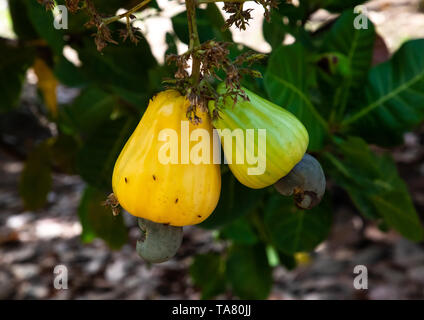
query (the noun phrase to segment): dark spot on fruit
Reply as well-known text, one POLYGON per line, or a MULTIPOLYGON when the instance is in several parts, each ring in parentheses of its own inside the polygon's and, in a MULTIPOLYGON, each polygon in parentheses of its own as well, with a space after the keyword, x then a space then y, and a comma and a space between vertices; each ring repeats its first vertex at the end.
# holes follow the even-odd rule
POLYGON ((163 223, 163 225, 170 225, 170 222, 165 222, 167 223, 163 223))
POLYGON ((153 180, 156 180, 156 176, 154 174, 153 176, 153 180))
POLYGON ((124 178, 126 184, 127 182, 128 184, 128 180, 127 177, 124 178))
POLYGON ((176 198, 175 203, 178 203, 178 200, 180 199, 176 198))
POLYGON ((197 217, 201 218, 201 215, 197 215, 197 217))

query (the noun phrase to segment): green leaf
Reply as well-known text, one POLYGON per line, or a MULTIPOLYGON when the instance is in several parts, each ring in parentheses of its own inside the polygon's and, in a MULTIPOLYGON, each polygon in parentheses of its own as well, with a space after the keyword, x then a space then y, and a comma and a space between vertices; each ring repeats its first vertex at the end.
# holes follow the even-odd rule
POLYGON ((202 290, 202 299, 210 299, 221 293, 225 292, 226 287, 225 270, 225 262, 219 254, 215 253, 208 253, 204 254, 196 255, 192 264, 190 267, 190 274, 193 280, 194 285, 202 290))
POLYGON ((175 65, 164 64, 166 65, 159 65, 154 68, 149 69, 149 73, 148 74, 149 78, 149 82, 152 89, 151 93, 149 92, 142 107, 138 106, 138 108, 144 112, 146 108, 151 97, 161 91, 169 89, 169 86, 163 83, 165 78, 169 79, 169 77, 175 75, 175 65))
POLYGON ((85 88, 71 105, 65 106, 60 113, 61 122, 68 127, 82 135, 86 135, 92 133, 100 125, 109 119, 113 110, 117 103, 117 98, 94 86, 85 88))
POLYGON ((209 3, 205 11, 207 19, 208 19, 211 25, 215 30, 216 35, 217 33, 216 40, 220 40, 219 38, 223 38, 221 40, 231 42, 233 40, 231 31, 223 28, 225 23, 225 21, 220 11, 215 3, 209 3))
POLYGON ((369 70, 371 66, 374 44, 376 35, 374 25, 370 21, 368 25, 368 29, 357 29, 353 27, 354 20, 357 15, 352 11, 346 11, 337 19, 324 41, 324 50, 327 52, 338 52, 343 54, 348 58, 349 68, 352 72, 351 77, 352 81, 351 85, 355 85, 360 86, 362 81, 366 79, 369 70))
POLYGON ((245 244, 254 244, 258 242, 258 238, 252 226, 246 218, 242 217, 234 221, 230 224, 222 228, 220 235, 223 238, 232 240, 234 243, 245 244))
POLYGON ((85 67, 80 70, 83 71, 86 78, 103 86, 111 86, 120 87, 136 93, 144 93, 156 90, 155 84, 151 84, 149 80, 149 70, 156 67, 157 63, 150 50, 150 46, 144 38, 141 38, 137 46, 127 42, 121 43, 117 46, 112 44, 108 45, 101 54, 96 49, 93 39, 85 37, 83 46, 79 47, 74 47, 78 52, 80 60, 85 67))
POLYGON ((135 119, 131 118, 123 118, 118 120, 111 120, 104 123, 88 138, 79 152, 77 160, 77 167, 79 172, 83 179, 93 186, 101 190, 111 190, 111 181, 113 169, 115 162, 127 140, 132 133, 136 125, 135 119))
POLYGON ((175 35, 168 32, 167 31, 165 38, 167 46, 167 48, 165 54, 165 59, 167 55, 174 54, 178 54, 178 50, 176 42, 176 38, 175 35))
POLYGON ((277 11, 273 10, 271 12, 270 23, 264 19, 263 24, 263 34, 264 38, 271 46, 273 48, 280 46, 283 42, 287 33, 285 25, 283 22, 283 17, 277 11))
POLYGON ((51 157, 49 147, 46 140, 39 145, 29 154, 20 178, 19 185, 19 191, 22 198, 23 198, 24 204, 27 209, 34 210, 42 208, 46 203, 48 193, 51 189, 52 182, 51 167, 50 161, 51 157))
POLYGON ((372 61, 374 44, 376 35, 374 27, 370 21, 368 24, 368 29, 357 29, 353 27, 354 21, 357 15, 352 11, 346 11, 338 18, 325 39, 324 44, 324 50, 327 52, 333 52, 339 55, 341 54, 346 57, 346 61, 342 60, 339 56, 334 56, 338 63, 346 63, 343 67, 348 73, 345 72, 342 79, 337 79, 335 88, 332 88, 332 113, 334 116, 338 113, 338 118, 342 117, 351 96, 355 94, 354 90, 360 88, 366 80, 372 61))
POLYGON ((13 30, 20 40, 24 40, 25 41, 37 39, 39 37, 34 27, 31 23, 28 16, 28 12, 26 4, 27 0, 8 0, 8 4, 13 25, 13 30))
POLYGON ((54 75, 56 76, 60 83, 70 87, 81 87, 87 84, 87 81, 83 75, 81 68, 76 66, 69 61, 62 55, 57 57, 56 62, 54 66, 54 75))
POLYGON ((250 245, 236 245, 229 249, 226 271, 227 278, 231 285, 233 292, 242 299, 266 299, 271 291, 272 281, 272 270, 268 263, 268 260, 265 248, 262 244, 252 246, 250 245))
POLYGON ((59 135, 49 140, 49 144, 51 155, 51 160, 53 167, 59 169, 61 172, 69 174, 76 174, 76 159, 77 153, 79 149, 79 142, 75 136, 60 133, 59 135))
POLYGON ((307 53, 304 47, 299 44, 295 44, 290 46, 281 46, 274 51, 271 55, 264 78, 266 90, 272 101, 290 111, 300 119, 308 131, 310 139, 309 150, 320 150, 322 147, 327 126, 326 122, 319 113, 312 102, 308 91, 314 79, 313 75, 314 71, 313 66, 307 62, 307 53))
POLYGON ((307 21, 309 13, 306 2, 301 2, 298 6, 285 2, 280 2, 277 9, 271 10, 271 16, 269 22, 264 19, 263 24, 263 34, 265 39, 272 47, 274 49, 281 45, 285 38, 286 34, 290 34, 303 44, 308 47, 312 45, 311 38, 304 28, 303 24, 307 21), (302 25, 298 23, 302 21, 302 25))
POLYGON ((392 145, 401 142, 403 133, 411 129, 424 120, 424 54, 424 38, 407 42, 399 49, 389 61, 378 65, 371 70, 365 87, 365 104, 358 104, 343 122, 342 126, 353 126, 352 131, 361 136, 369 142, 384 145, 392 145))
POLYGON ((88 186, 84 191, 78 210, 79 218, 83 229, 81 237, 84 243, 89 243, 95 238, 101 238, 113 249, 118 249, 127 242, 128 236, 126 227, 125 227, 122 215, 113 216, 111 209, 102 203, 106 200, 107 194, 92 187, 88 186))
POLYGON ((0 104, 0 111, 8 111, 18 104, 20 95, 26 71, 32 64, 34 57, 34 52, 30 49, 17 46, 15 42, 9 41, 11 42, 0 40, 0 97, 1 95, 0 104))
MULTIPOLYGON (((200 42, 204 42, 208 40, 214 39, 220 41, 232 41, 231 32, 228 30, 222 31, 222 28, 225 22, 220 12, 215 4, 208 4, 207 9, 200 9, 196 10, 196 18, 200 42)), ((181 41, 189 45, 189 37, 187 25, 187 15, 186 10, 177 15, 172 18, 172 22, 173 28, 176 34, 181 41)))
POLYGON ((395 164, 392 158, 388 155, 378 156, 371 151, 362 139, 350 137, 345 141, 337 141, 337 147, 342 157, 337 157, 328 153, 324 154, 326 161, 326 169, 335 181, 346 190, 361 213, 370 218, 375 218, 382 217, 387 224, 398 231, 405 237, 415 241, 420 241, 423 237, 423 228, 415 209, 404 181, 399 176, 395 164))
POLYGON ((59 30, 54 27, 54 18, 52 12, 47 10, 35 0, 28 0, 25 1, 27 8, 28 16, 33 26, 37 32, 39 36, 45 40, 53 50, 56 54, 61 55, 65 42, 63 38, 63 31, 59 30))
POLYGON ((269 201, 265 210, 265 217, 264 222, 272 242, 278 250, 288 255, 303 251, 311 251, 319 244, 326 239, 331 227, 332 221, 332 211, 327 201, 323 201, 320 205, 310 210, 302 210, 297 208, 294 204, 292 199, 288 197, 284 197, 280 195, 275 195, 269 201))
MULTIPOLYGON (((123 106, 126 102, 132 111, 136 111, 139 112, 140 116, 142 115, 148 106, 149 100, 152 96, 150 93, 141 91, 137 92, 131 90, 127 90, 127 89, 120 86, 110 86, 108 89, 114 94, 116 95, 116 98, 121 98, 121 103, 123 106)), ((150 86, 153 82, 150 78, 150 86)), ((158 87, 157 90, 160 91, 160 87, 158 87)), ((152 68, 150 71, 154 72, 152 68)))
POLYGON ((233 221, 253 211, 260 203, 264 194, 263 190, 257 190, 246 187, 239 183, 229 170, 222 175, 221 192, 219 203, 213 213, 202 223, 198 226, 208 229, 215 229, 229 224, 233 221))
POLYGON ((397 190, 381 195, 371 195, 371 198, 379 213, 384 219, 387 225, 394 228, 405 237, 414 241, 421 241, 423 238, 423 228, 418 217, 406 186, 404 183, 399 181, 397 185, 397 190))
POLYGON ((375 162, 377 157, 369 150, 367 145, 360 138, 349 138, 345 144, 338 143, 337 148, 343 148, 343 158, 340 158, 328 152, 324 153, 324 160, 323 164, 327 173, 341 186, 347 191, 352 200, 359 210, 364 216, 375 220, 379 215, 372 203, 368 198, 368 193, 373 192, 380 192, 381 188, 385 188, 385 190, 390 190, 390 186, 384 183, 381 178, 380 168, 375 162))

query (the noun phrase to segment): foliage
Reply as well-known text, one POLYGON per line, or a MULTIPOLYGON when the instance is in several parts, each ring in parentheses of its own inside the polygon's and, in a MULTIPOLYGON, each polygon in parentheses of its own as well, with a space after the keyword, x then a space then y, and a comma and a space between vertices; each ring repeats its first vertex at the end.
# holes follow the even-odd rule
MULTIPOLYGON (((311 138, 309 149, 322 163, 327 179, 346 191, 358 211, 368 219, 383 222, 409 239, 420 242, 423 238, 423 229, 407 188, 389 154, 377 154, 369 144, 385 147, 402 143, 402 134, 415 128, 424 118, 424 39, 409 40, 386 62, 372 67, 373 48, 377 34, 371 22, 368 29, 355 29, 353 7, 364 1, 300 0, 299 7, 283 1, 268 13, 271 22, 264 21, 263 34, 273 48, 265 64, 257 67, 263 73, 264 79, 236 79, 244 86, 294 113, 305 124, 311 138), (305 26, 310 15, 320 8, 339 14, 334 21, 311 33, 305 26), (282 45, 286 33, 297 39, 293 45, 282 45)), ((126 0, 102 1, 66 1, 76 13, 70 17, 69 30, 53 29, 53 15, 34 0, 9 0, 10 9, 17 40, 0 39, 0 112, 10 112, 17 108, 26 70, 34 64, 35 59, 41 59, 61 84, 80 89, 80 94, 71 105, 58 105, 54 111, 46 100, 42 114, 57 125, 59 135, 41 143, 29 153, 20 183, 20 190, 26 206, 31 210, 43 206, 51 186, 51 171, 66 167, 66 172, 80 174, 89 185, 83 195, 79 209, 84 241, 90 241, 95 237, 101 237, 113 248, 118 248, 128 239, 121 217, 115 217, 101 205, 111 188, 111 170, 119 151, 145 110, 149 98, 164 88, 162 79, 174 76, 175 68, 157 63, 143 34, 119 22, 107 24, 107 30, 99 22, 99 13, 112 14, 119 8, 130 8, 135 2, 126 0), (65 44, 78 53, 82 66, 75 65, 62 56, 65 44), (98 10, 86 12, 78 10, 90 2, 98 10), (120 28, 131 41, 116 41, 120 28), (82 27, 86 21, 92 21, 88 28, 82 27)), ((318 208, 308 212, 297 209, 290 200, 278 195, 274 189, 254 190, 242 186, 223 165, 222 190, 220 201, 214 213, 200 226, 219 231, 218 239, 229 247, 223 254, 209 253, 196 256, 190 270, 195 285, 202 289, 203 298, 211 298, 229 289, 243 299, 265 299, 272 288, 270 249, 276 250, 279 263, 291 269, 295 266, 295 253, 312 250, 327 237, 332 221, 331 190, 327 191, 326 199, 318 208)), ((221 28, 226 23, 245 27, 249 13, 226 3, 226 9, 235 16, 225 22, 213 3, 196 13, 200 41, 231 42, 231 34, 221 28)), ((172 18, 174 32, 167 34, 168 52, 176 54, 175 38, 190 43, 185 16, 181 13, 172 18)), ((230 45, 225 55, 233 58, 249 48, 238 49, 230 45)), ((270 8, 276 5, 273 1, 255 1, 270 8)), ((53 1, 38 1, 49 7, 53 1)), ((214 43, 207 42, 210 50, 214 43)))

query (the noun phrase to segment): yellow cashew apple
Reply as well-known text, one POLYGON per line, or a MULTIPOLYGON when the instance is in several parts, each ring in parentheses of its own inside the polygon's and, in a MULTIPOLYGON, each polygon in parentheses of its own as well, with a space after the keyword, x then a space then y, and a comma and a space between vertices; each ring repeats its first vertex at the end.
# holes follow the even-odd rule
POLYGON ((181 226, 197 224, 206 219, 214 210, 219 200, 221 184, 220 165, 213 163, 213 152, 197 147, 202 143, 212 149, 213 143, 212 124, 207 112, 196 112, 202 121, 196 125, 187 120, 186 113, 190 102, 176 90, 167 90, 160 93, 151 100, 140 122, 122 150, 115 164, 112 180, 113 191, 121 206, 131 214, 157 223, 168 224, 174 226, 181 226), (201 161, 191 161, 193 153, 200 154, 201 161))

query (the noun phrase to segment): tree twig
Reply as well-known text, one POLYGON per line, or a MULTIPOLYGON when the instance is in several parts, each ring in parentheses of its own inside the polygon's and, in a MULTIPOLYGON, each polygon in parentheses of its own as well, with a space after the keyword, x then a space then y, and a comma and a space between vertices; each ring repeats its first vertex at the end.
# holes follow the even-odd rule
MULTIPOLYGON (((195 0, 186 0, 186 7, 188 23, 189 35, 190 38, 189 43, 189 50, 194 51, 192 50, 200 45, 200 41, 198 32, 197 28, 196 17, 196 4, 195 0)), ((191 76, 193 85, 195 85, 199 82, 201 61, 194 53, 192 56, 192 74, 191 76)))
POLYGON ((119 20, 123 18, 128 18, 134 13, 138 11, 142 8, 144 7, 152 1, 150 0, 145 0, 143 1, 127 11, 127 12, 124 13, 119 15, 104 19, 102 23, 106 25, 112 23, 119 20))

